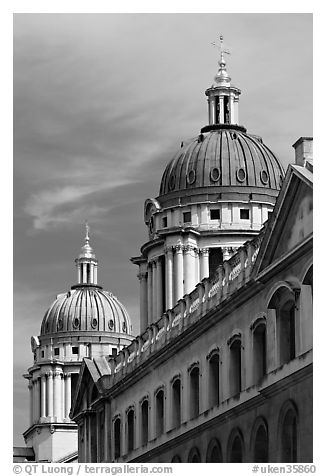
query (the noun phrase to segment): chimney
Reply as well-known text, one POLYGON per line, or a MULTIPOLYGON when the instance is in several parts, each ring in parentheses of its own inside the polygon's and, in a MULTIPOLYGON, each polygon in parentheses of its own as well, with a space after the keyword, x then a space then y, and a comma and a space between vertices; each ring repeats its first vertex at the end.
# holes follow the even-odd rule
POLYGON ((313 138, 311 137, 301 137, 293 144, 292 148, 293 146, 295 150, 295 164, 301 166, 305 166, 307 160, 312 160, 313 158, 313 138))

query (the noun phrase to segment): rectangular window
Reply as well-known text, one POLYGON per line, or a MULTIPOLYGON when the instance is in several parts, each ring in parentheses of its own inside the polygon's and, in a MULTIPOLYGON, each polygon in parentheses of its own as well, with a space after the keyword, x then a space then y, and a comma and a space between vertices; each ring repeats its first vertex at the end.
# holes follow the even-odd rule
POLYGON ((183 215, 183 222, 186 223, 191 223, 191 212, 184 212, 183 215))
POLYGON ((77 355, 78 355, 79 351, 79 348, 77 347, 72 347, 72 354, 77 355))
POLYGON ((272 211, 268 211, 268 219, 270 219, 272 214, 272 211))
POLYGON ((59 348, 55 348, 54 350, 54 354, 55 356, 59 356, 59 348))
POLYGON ((41 357, 44 358, 44 350, 42 350, 41 353, 41 357))
POLYGON ((112 348, 111 353, 111 354, 113 357, 117 355, 117 349, 116 348, 112 348))
POLYGON ((220 209, 211 209, 210 212, 210 216, 211 220, 220 220, 220 209))
POLYGON ((167 217, 163 217, 162 220, 162 227, 165 228, 167 227, 167 217))
POLYGON ((249 209, 240 209, 240 219, 243 219, 248 220, 249 218, 249 209))

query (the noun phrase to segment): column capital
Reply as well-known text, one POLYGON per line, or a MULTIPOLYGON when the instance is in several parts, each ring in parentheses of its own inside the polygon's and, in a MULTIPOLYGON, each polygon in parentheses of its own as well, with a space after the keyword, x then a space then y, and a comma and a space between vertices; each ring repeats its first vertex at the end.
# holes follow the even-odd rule
POLYGON ((148 273, 146 272, 139 272, 137 275, 138 279, 141 281, 146 280, 148 275, 148 273))
POLYGON ((201 248, 197 251, 201 254, 209 254, 210 250, 209 248, 201 248))
POLYGON ((183 246, 185 245, 179 244, 178 244, 174 246, 174 248, 176 252, 181 252, 179 251, 183 252, 185 247, 183 246))
POLYGON ((56 379, 56 377, 60 377, 63 376, 63 372, 59 370, 57 370, 53 372, 53 375, 56 379))

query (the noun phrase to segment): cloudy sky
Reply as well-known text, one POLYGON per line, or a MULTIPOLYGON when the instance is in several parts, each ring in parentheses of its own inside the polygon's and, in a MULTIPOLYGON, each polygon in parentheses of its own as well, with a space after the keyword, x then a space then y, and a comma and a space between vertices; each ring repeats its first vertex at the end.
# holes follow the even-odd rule
POLYGON ((146 198, 157 196, 164 168, 182 140, 196 135, 207 122, 207 104, 204 92, 212 83, 217 70, 218 52, 210 45, 222 32, 231 55, 226 58, 233 84, 242 90, 240 101, 240 122, 252 133, 260 135, 286 167, 295 155, 291 146, 299 137, 312 135, 312 14, 14 14, 14 444, 23 445, 21 434, 28 426, 28 389, 22 375, 32 363, 30 336, 39 334, 41 320, 56 295, 77 282, 74 261, 83 242, 85 219, 90 223, 92 244, 99 260, 99 283, 112 292, 125 304, 138 333, 138 291, 137 268, 129 262, 147 238, 143 218, 143 204, 146 198))

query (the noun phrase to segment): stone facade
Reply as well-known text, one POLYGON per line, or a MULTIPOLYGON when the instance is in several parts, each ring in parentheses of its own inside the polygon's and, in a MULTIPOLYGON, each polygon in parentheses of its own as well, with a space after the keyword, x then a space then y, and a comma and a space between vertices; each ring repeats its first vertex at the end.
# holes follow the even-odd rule
POLYGON ((304 166, 290 165, 272 216, 256 239, 246 243, 232 258, 220 264, 213 277, 203 279, 190 294, 186 295, 113 360, 106 357, 106 369, 100 374, 90 373, 90 361, 84 360, 83 377, 80 381, 71 415, 79 426, 79 461, 187 462, 308 462, 312 461, 312 176, 310 162, 304 166), (90 396, 87 400, 81 398, 88 387, 90 396))

